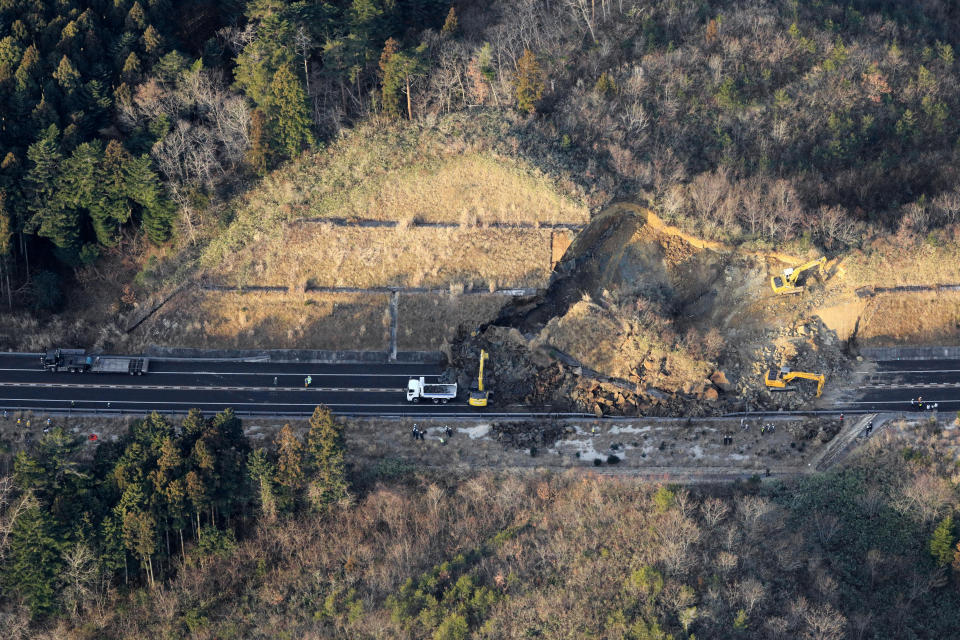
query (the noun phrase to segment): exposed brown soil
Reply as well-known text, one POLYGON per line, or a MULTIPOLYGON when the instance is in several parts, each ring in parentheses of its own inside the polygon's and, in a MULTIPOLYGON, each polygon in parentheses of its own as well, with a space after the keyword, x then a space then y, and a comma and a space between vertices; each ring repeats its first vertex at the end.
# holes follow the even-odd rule
POLYGON ((750 404, 792 407, 810 400, 816 385, 798 385, 795 393, 771 394, 761 381, 767 368, 785 366, 835 377, 848 369, 840 339, 811 313, 824 302, 824 285, 812 277, 801 295, 775 296, 769 286, 770 275, 802 259, 777 253, 741 252, 718 243, 699 240, 663 223, 651 213, 634 205, 619 204, 597 215, 566 252, 545 295, 509 306, 492 326, 453 349, 454 363, 468 371, 476 368, 476 355, 482 347, 491 352, 491 378, 496 389, 507 389, 508 398, 549 398, 552 404, 603 414, 665 414, 704 415, 750 404))

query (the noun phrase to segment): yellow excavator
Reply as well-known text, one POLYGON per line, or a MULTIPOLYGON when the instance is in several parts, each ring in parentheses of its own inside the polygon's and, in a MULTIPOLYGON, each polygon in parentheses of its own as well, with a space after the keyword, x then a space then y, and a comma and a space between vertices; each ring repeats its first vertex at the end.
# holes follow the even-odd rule
POLYGON ((781 367, 779 370, 775 369, 768 370, 765 379, 765 383, 768 388, 773 391, 791 391, 796 389, 787 385, 795 379, 803 379, 817 381, 817 386, 816 397, 820 397, 825 383, 825 376, 821 374, 793 371, 788 367, 781 367))
POLYGON ((821 279, 824 275, 824 267, 827 261, 825 257, 821 257, 818 259, 807 263, 795 268, 789 268, 784 270, 781 275, 772 277, 771 284, 773 291, 778 294, 795 293, 802 291, 803 287, 798 285, 798 281, 803 273, 812 269, 817 269, 821 279))
POLYGON ((484 367, 484 362, 489 358, 488 354, 485 350, 481 350, 477 388, 470 391, 468 402, 469 406, 482 407, 487 407, 489 399, 489 391, 484 389, 483 379, 484 367))

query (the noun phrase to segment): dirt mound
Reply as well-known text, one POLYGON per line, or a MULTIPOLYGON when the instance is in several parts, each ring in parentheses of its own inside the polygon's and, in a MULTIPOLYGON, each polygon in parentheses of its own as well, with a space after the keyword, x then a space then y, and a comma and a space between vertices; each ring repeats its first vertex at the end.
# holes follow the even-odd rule
POLYGON ((553 404, 596 414, 673 414, 698 415, 763 404, 794 407, 812 399, 808 390, 773 396, 762 383, 767 368, 784 366, 835 376, 847 367, 840 338, 809 313, 824 302, 824 286, 812 278, 801 295, 777 296, 770 290, 769 277, 783 268, 783 255, 738 251, 720 244, 699 240, 670 227, 648 212, 633 205, 616 205, 596 216, 575 240, 559 264, 546 293, 509 307, 492 326, 457 347, 457 357, 474 369, 479 347, 489 350, 501 399, 524 401, 553 398, 553 404))

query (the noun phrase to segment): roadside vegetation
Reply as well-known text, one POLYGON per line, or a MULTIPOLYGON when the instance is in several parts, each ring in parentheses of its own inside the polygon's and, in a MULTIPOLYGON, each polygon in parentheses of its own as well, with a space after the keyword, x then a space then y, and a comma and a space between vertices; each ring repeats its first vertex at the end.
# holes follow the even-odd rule
POLYGON ((288 426, 281 430, 272 449, 254 448, 244 435, 241 422, 230 410, 208 419, 195 410, 177 424, 156 413, 134 422, 124 436, 101 444, 93 434, 87 441, 58 427, 46 429, 38 441, 12 455, 8 444, 4 452, 6 474, 0 480, 0 569, 2 629, 21 636, 91 614, 103 615, 118 606, 117 589, 131 594, 142 587, 153 593, 170 578, 231 554, 239 538, 261 526, 305 510, 325 511, 348 497, 344 461, 343 428, 324 407, 317 407, 303 440, 288 426))
POLYGON ((70 440, 57 430, 15 459, 13 476, 4 479, 3 622, 10 638, 242 637, 431 638, 603 637, 608 638, 913 638, 950 636, 957 623, 960 552, 953 520, 958 504, 956 464, 932 423, 871 441, 844 468, 786 483, 759 482, 693 489, 590 474, 424 472, 402 459, 384 458, 344 471, 340 431, 321 409, 303 437, 284 427, 269 450, 255 449, 238 433, 239 421, 228 413, 205 421, 192 414, 178 430, 159 415, 134 424, 125 439, 78 458, 63 446, 70 440), (169 489, 160 493, 149 491, 156 482, 169 489), (42 464, 39 452, 56 450, 42 464))

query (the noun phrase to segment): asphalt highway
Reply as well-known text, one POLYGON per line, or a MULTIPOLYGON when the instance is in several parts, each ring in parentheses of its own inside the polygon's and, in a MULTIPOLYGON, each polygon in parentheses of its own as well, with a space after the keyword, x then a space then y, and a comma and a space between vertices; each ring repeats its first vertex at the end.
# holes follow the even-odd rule
POLYGON ((286 415, 310 414, 318 404, 325 404, 337 413, 355 415, 437 414, 446 415, 470 412, 480 413, 505 410, 501 408, 476 409, 467 406, 465 396, 447 404, 408 403, 404 397, 408 378, 424 376, 429 381, 438 381, 443 369, 433 364, 348 364, 276 363, 266 361, 186 360, 150 359, 148 374, 141 376, 100 373, 49 372, 41 369, 38 355, 0 354, 0 410, 104 411, 142 413, 156 410, 162 412, 184 412, 193 407, 212 413, 230 407, 240 412, 286 415), (308 389, 303 383, 308 375, 313 379, 308 389))
MULTIPOLYGON (((211 413, 230 407, 242 414, 307 415, 321 402, 342 415, 536 415, 537 409, 520 406, 477 408, 467 406, 465 390, 449 404, 408 403, 404 397, 408 378, 424 376, 428 382, 438 381, 444 370, 433 364, 386 363, 364 364, 277 363, 266 361, 197 359, 173 360, 151 358, 147 375, 135 376, 117 374, 49 372, 40 368, 39 355, 0 354, 0 410, 73 411, 78 413, 100 411, 143 413, 153 411, 182 413, 193 407, 211 413), (310 388, 304 388, 305 376, 313 378, 310 388)), ((940 411, 960 411, 960 360, 902 360, 876 362, 876 367, 828 409, 853 412, 881 411, 886 412, 913 411, 910 400, 921 397, 927 405, 936 403, 940 411)), ((551 412, 540 408, 541 415, 551 412)))
POLYGON ((912 399, 922 398, 925 405, 937 404, 939 411, 960 411, 960 360, 894 360, 876 362, 876 370, 865 376, 849 399, 838 404, 837 409, 863 410, 892 412, 917 410, 911 404, 912 399))

